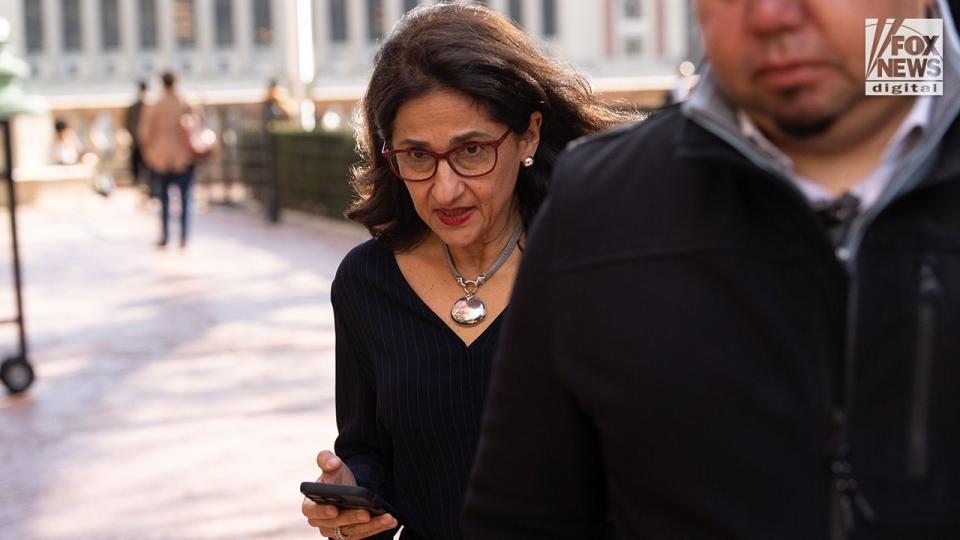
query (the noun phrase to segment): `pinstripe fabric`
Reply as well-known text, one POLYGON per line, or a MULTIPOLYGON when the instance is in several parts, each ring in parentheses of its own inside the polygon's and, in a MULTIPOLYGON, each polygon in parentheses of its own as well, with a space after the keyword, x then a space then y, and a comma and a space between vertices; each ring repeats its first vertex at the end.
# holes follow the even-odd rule
POLYGON ((378 492, 395 506, 405 527, 402 539, 461 539, 460 511, 479 432, 479 426, 502 315, 468 348, 409 287, 392 254, 373 239, 354 248, 340 264, 331 292, 336 331, 336 408, 339 433, 335 446, 337 454, 350 466, 360 484, 378 492))

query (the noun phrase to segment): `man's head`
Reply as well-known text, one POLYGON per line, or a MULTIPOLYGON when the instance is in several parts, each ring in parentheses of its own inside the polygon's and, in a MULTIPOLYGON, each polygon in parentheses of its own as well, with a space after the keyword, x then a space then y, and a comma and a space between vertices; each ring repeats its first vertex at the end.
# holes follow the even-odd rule
POLYGON ((864 108, 882 113, 884 105, 865 96, 865 18, 922 18, 935 0, 697 0, 697 9, 707 54, 719 86, 731 101, 755 118, 794 138, 802 138, 826 132, 845 116, 864 108))
POLYGON ((161 78, 164 89, 168 90, 172 90, 174 88, 176 81, 176 77, 174 73, 170 71, 166 71, 162 73, 161 78))

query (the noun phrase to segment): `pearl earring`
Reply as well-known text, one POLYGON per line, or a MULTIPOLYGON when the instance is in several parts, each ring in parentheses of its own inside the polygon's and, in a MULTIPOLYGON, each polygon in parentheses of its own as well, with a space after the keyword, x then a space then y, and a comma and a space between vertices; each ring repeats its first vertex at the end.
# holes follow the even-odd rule
POLYGON ((534 159, 532 156, 528 156, 522 161, 523 167, 527 168, 531 167, 534 163, 534 159))

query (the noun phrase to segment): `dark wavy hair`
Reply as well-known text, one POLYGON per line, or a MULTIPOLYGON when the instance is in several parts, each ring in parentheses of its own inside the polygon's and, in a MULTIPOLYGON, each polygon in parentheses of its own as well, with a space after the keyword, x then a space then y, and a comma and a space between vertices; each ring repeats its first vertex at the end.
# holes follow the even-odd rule
POLYGON ((543 116, 540 142, 533 167, 520 169, 516 190, 523 224, 527 226, 544 199, 550 174, 558 155, 571 140, 627 120, 630 116, 597 102, 584 78, 542 53, 526 34, 504 16, 486 7, 463 2, 451 2, 413 9, 400 20, 375 56, 373 73, 361 106, 361 116, 357 128, 358 150, 363 161, 354 168, 352 184, 357 198, 345 216, 363 225, 389 248, 398 251, 414 248, 426 235, 429 229, 417 214, 403 182, 392 174, 380 152, 383 142, 392 139, 395 116, 402 105, 433 90, 443 89, 459 92, 477 103, 494 119, 522 135, 528 128, 532 111, 540 111, 543 116))

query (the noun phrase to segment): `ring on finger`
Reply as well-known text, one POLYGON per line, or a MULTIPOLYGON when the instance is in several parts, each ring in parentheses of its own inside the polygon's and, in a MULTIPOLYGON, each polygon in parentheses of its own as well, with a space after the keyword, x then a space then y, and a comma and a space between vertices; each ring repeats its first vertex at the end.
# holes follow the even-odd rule
POLYGON ((337 527, 335 527, 334 531, 336 540, 346 540, 349 536, 344 534, 340 526, 337 527))

